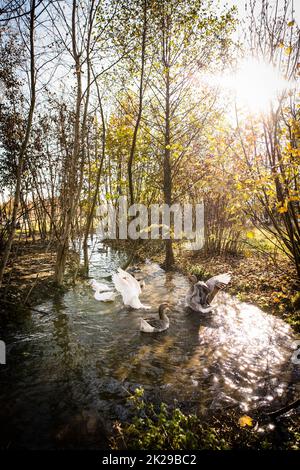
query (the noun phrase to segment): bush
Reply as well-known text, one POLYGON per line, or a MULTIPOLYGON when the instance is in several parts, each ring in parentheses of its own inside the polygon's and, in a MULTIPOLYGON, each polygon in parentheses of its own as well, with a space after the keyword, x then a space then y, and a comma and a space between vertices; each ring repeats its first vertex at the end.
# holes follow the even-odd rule
POLYGON ((129 398, 132 402, 138 414, 133 420, 133 422, 122 427, 120 423, 115 424, 116 435, 112 442, 112 448, 117 449, 130 447, 130 449, 157 450, 187 450, 200 449, 224 450, 229 448, 224 439, 220 438, 218 430, 211 428, 205 428, 201 425, 198 417, 192 414, 186 415, 178 408, 170 410, 163 402, 156 410, 154 405, 144 401, 144 389, 136 389, 135 394, 129 398))

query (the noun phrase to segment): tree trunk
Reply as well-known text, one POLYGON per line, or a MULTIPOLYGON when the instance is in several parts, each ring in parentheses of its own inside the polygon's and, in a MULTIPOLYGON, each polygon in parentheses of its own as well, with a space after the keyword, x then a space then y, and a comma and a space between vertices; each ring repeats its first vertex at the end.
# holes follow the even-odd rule
POLYGON ((96 182, 96 187, 94 193, 90 210, 88 214, 83 243, 84 265, 84 272, 87 276, 89 268, 88 249, 87 242, 92 226, 94 217, 94 213, 99 193, 102 170, 103 165, 105 157, 106 136, 106 132, 105 119, 99 87, 96 80, 96 87, 99 107, 100 109, 102 124, 102 150, 100 162, 97 173, 96 182))
POLYGON ((132 169, 134 158, 139 127, 142 116, 143 104, 143 98, 144 88, 143 84, 144 82, 145 60, 146 41, 147 29, 147 0, 144 0, 143 11, 143 29, 142 38, 141 61, 141 70, 139 88, 139 105, 137 119, 135 125, 131 146, 129 158, 128 163, 128 179, 130 200, 130 204, 133 205, 135 201, 134 196, 134 190, 132 169))
MULTIPOLYGON (((172 190, 171 157, 171 146, 170 123, 171 118, 170 115, 170 75, 169 62, 165 55, 164 59, 166 87, 165 92, 165 146, 164 151, 163 174, 163 182, 164 201, 170 208, 172 204, 172 190)), ((171 270, 174 266, 175 262, 174 257, 172 241, 172 220, 170 215, 170 228, 169 239, 165 240, 165 255, 164 268, 167 270, 171 270)), ((168 40, 165 49, 165 54, 169 53, 168 52, 168 40)))
POLYGON ((59 241, 58 246, 55 270, 55 280, 59 286, 63 283, 65 269, 69 245, 71 226, 77 207, 77 198, 73 196, 77 193, 77 187, 78 165, 80 150, 80 138, 81 134, 80 129, 81 102, 82 98, 82 88, 80 55, 77 50, 76 12, 77 4, 76 0, 73 0, 72 17, 72 51, 75 64, 77 85, 76 83, 76 105, 75 112, 74 135, 74 139, 70 165, 68 194, 64 203, 67 206, 64 209, 65 216, 63 218, 63 224, 59 241))

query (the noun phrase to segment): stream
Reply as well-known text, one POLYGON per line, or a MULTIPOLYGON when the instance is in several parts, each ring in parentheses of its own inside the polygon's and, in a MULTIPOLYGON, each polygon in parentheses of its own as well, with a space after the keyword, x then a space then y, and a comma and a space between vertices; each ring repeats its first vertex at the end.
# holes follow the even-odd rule
MULTIPOLYGON (((26 316, 16 325, 8 325, 1 337, 7 343, 7 366, 0 366, 0 393, 1 447, 27 449, 72 448, 99 449, 108 447, 107 438, 115 420, 123 422, 132 417, 132 409, 126 397, 138 387, 144 387, 146 398, 155 402, 178 403, 183 410, 204 413, 237 405, 243 414, 256 407, 272 410, 284 405, 299 392, 300 367, 291 363, 294 336, 291 329, 285 322, 222 291, 214 300, 214 312, 204 315, 187 311, 184 300, 190 282, 180 273, 166 273, 156 264, 147 262, 139 266, 146 285, 141 297, 142 302, 153 307, 150 311, 131 310, 123 306, 120 296, 113 302, 102 303, 95 300, 89 282, 82 282, 62 295, 57 295, 36 307, 46 314, 34 312, 26 316), (172 306, 169 331, 155 335, 139 333, 139 317, 157 313, 157 306, 167 300, 172 306)), ((98 243, 91 254, 90 276, 111 286, 110 274, 125 261, 126 256, 98 243)))

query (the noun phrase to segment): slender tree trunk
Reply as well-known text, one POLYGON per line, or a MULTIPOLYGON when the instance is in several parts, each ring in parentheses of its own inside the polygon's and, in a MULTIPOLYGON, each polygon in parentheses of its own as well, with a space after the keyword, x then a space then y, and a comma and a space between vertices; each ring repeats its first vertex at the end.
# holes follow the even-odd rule
MULTIPOLYGON (((169 43, 166 35, 164 47, 164 57, 165 79, 166 86, 165 91, 165 146, 164 150, 163 173, 163 182, 164 202, 170 207, 172 204, 172 190, 171 157, 171 142, 170 123, 171 119, 170 104, 170 70, 168 57, 169 53, 169 43)), ((169 239, 165 239, 165 257, 164 268, 167 270, 171 270, 174 266, 175 263, 171 235, 172 221, 170 217, 170 228, 169 239)))
POLYGON ((97 96, 101 115, 102 125, 102 148, 101 157, 97 173, 96 182, 96 186, 94 192, 91 206, 90 210, 88 214, 83 243, 84 263, 84 271, 87 276, 88 273, 89 266, 88 251, 88 247, 87 245, 88 237, 90 233, 93 221, 95 209, 99 193, 102 170, 105 157, 106 135, 105 117, 104 115, 99 87, 96 81, 97 96))
POLYGON ((131 146, 129 158, 128 163, 128 179, 130 200, 130 204, 133 205, 135 201, 134 194, 133 174, 132 170, 137 140, 140 123, 142 117, 143 105, 144 84, 145 64, 146 39, 147 35, 147 0, 144 0, 143 9, 143 30, 142 37, 141 60, 141 70, 139 88, 139 94, 138 113, 135 125, 131 146))
POLYGON ((58 246, 55 270, 55 279, 58 285, 63 284, 66 263, 69 246, 70 235, 72 222, 77 208, 75 195, 77 192, 77 179, 78 165, 80 150, 80 141, 81 133, 80 126, 82 87, 81 66, 80 55, 77 50, 76 27, 76 14, 77 4, 76 0, 73 0, 72 17, 72 50, 76 71, 76 101, 73 146, 70 165, 69 185, 68 192, 65 203, 66 203, 65 216, 63 222, 62 233, 59 241, 58 246))

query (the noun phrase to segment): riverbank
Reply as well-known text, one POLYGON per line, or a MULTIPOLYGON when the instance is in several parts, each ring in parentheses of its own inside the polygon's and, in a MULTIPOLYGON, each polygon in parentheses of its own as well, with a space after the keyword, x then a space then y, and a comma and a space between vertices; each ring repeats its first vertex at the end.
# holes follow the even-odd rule
POLYGON ((18 245, 13 245, 12 254, 8 263, 2 286, 0 289, 0 311, 2 315, 10 314, 15 311, 26 309, 37 305, 54 294, 63 292, 70 282, 70 275, 74 266, 74 260, 72 256, 67 265, 68 274, 65 288, 56 286, 54 279, 54 273, 56 257, 56 248, 53 243, 45 242, 39 239, 34 241, 32 239, 26 240, 18 240, 18 245))

